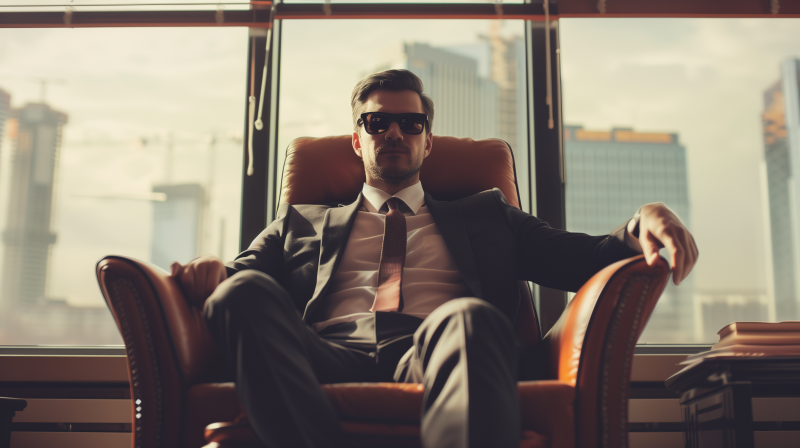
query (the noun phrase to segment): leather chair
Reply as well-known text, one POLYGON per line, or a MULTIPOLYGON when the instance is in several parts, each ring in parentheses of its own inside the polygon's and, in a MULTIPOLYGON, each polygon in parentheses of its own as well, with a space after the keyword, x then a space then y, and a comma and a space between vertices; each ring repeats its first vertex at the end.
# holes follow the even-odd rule
MULTIPOLYGON (((615 263, 598 272, 576 295, 551 331, 542 339, 527 283, 519 282, 523 297, 515 324, 519 338, 530 347, 531 362, 541 367, 539 380, 519 382, 522 434, 521 447, 584 448, 627 446, 628 393, 634 347, 667 282, 670 269, 663 258, 649 267, 641 255, 615 263)), ((201 316, 204 303, 187 301, 175 281, 164 271, 145 262, 110 255, 97 263, 97 276, 103 294, 123 336, 126 347, 132 396, 134 447, 231 447, 251 444, 255 440, 245 421, 226 424, 242 414, 233 383, 221 383, 224 366, 201 316)), ((326 385, 322 387, 339 415, 342 426, 354 447, 420 447, 419 427, 423 388, 415 384, 372 383, 326 385)), ((426 190, 439 199, 456 199, 495 187, 502 189, 510 204, 519 206, 513 157, 508 145, 500 140, 475 140, 435 136, 432 153, 423 164, 420 177, 426 190)), ((361 160, 354 155, 349 136, 302 138, 293 141, 287 151, 281 200, 294 204, 311 203, 351 202, 360 190, 365 177, 361 160)))

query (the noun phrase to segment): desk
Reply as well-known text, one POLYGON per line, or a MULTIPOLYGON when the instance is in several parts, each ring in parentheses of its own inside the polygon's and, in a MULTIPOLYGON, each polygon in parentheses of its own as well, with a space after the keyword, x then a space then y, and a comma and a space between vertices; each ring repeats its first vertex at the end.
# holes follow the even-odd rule
POLYGON ((763 429, 753 422, 752 397, 800 397, 800 357, 733 357, 729 358, 709 358, 682 370, 666 380, 666 388, 681 395, 680 401, 686 430, 686 448, 724 447, 729 448, 755 448, 754 430, 763 429))

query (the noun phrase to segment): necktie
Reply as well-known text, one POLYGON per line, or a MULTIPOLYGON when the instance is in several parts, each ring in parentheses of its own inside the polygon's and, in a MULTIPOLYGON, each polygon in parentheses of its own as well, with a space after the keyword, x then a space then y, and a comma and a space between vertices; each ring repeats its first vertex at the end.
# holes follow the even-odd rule
POLYGON ((379 267, 377 292, 371 311, 402 311, 403 303, 401 288, 403 268, 405 259, 407 238, 406 223, 405 217, 399 209, 399 199, 391 198, 387 200, 389 211, 385 218, 385 224, 381 255, 379 267))

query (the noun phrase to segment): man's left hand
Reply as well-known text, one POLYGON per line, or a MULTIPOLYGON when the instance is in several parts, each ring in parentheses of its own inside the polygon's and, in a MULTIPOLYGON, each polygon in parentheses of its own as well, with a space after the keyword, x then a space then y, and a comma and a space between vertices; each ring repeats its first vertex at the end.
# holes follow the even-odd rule
MULTIPOLYGON (((689 231, 674 212, 662 203, 654 203, 643 206, 640 210, 639 229, 638 241, 634 242, 639 244, 649 266, 654 264, 659 255, 659 249, 663 247, 669 251, 670 264, 673 271, 673 283, 678 286, 689 274, 696 263, 699 253, 693 237, 689 231)), ((633 219, 628 228, 629 234, 633 229, 633 219)))

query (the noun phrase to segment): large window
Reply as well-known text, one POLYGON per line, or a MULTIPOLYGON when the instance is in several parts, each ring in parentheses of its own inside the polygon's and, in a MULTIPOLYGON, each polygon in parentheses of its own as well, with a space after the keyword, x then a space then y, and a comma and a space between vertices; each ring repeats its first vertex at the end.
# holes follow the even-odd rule
POLYGON ((282 166, 286 147, 296 137, 350 134, 353 130, 349 97, 357 82, 370 73, 390 68, 407 69, 419 75, 435 105, 434 134, 478 139, 499 138, 509 143, 515 155, 522 208, 529 210, 530 187, 528 168, 529 163, 525 36, 523 21, 477 20, 294 20, 284 21, 282 31, 279 128, 278 137, 278 166, 282 166))
POLYGON ((651 343, 714 343, 719 329, 733 321, 800 319, 800 186, 800 126, 798 84, 800 77, 800 21, 793 19, 561 19, 560 24, 566 175, 567 229, 601 234, 626 220, 644 203, 662 201, 676 211, 694 233, 701 255, 694 272, 681 286, 668 286, 640 342, 651 343))
POLYGON ((0 228, 4 229, 0 252, 0 345, 87 345, 122 344, 120 336, 97 287, 93 266, 103 255, 120 254, 149 261, 168 271, 171 261, 187 262, 202 252, 230 259, 238 252, 241 191, 243 108, 247 58, 247 29, 129 28, 125 29, 0 29, 0 228))

